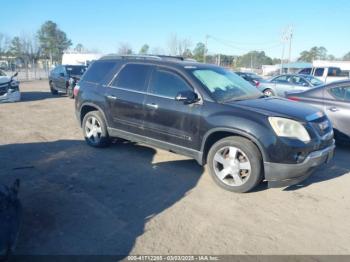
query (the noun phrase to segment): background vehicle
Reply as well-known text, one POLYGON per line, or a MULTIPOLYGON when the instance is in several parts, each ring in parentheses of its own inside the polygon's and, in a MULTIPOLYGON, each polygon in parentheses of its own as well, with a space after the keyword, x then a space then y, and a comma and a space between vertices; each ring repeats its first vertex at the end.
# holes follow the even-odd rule
POLYGON ((350 141, 350 80, 346 80, 348 81, 343 81, 329 84, 312 89, 304 92, 287 94, 287 98, 292 100, 309 104, 321 109, 325 111, 332 123, 335 131, 335 136, 337 140, 342 141, 350 141))
POLYGON ((103 147, 109 144, 109 137, 116 137, 148 144, 194 158, 202 165, 208 163, 211 176, 220 187, 236 192, 246 192, 254 188, 262 179, 266 179, 270 186, 285 186, 297 183, 309 176, 314 168, 332 158, 334 147, 333 133, 331 125, 324 114, 312 107, 277 98, 267 98, 257 89, 237 75, 217 66, 190 62, 178 57, 174 58, 155 56, 139 56, 135 57, 105 56, 91 65, 74 90, 76 96, 75 103, 77 118, 83 130, 86 142, 93 147, 103 147))
POLYGON ((259 86, 261 84, 259 83, 264 83, 268 81, 259 76, 253 73, 247 72, 235 72, 236 74, 240 76, 244 79, 250 83, 255 86, 259 86))
POLYGON ((314 76, 325 83, 329 83, 337 81, 349 79, 349 73, 343 72, 342 72, 340 68, 334 67, 315 67, 311 68, 307 68, 303 69, 298 73, 301 74, 314 76))
POLYGON ((81 77, 86 70, 87 67, 84 65, 60 65, 58 66, 57 66, 50 72, 49 79, 50 90, 52 94, 56 94, 59 92, 67 93, 71 98, 72 95, 72 90, 70 87, 70 78, 77 79, 81 77))
POLYGON ((267 96, 279 96, 284 97, 286 92, 294 91, 299 90, 299 91, 308 90, 315 87, 323 84, 323 82, 311 76, 306 75, 302 75, 284 74, 285 75, 280 75, 273 78, 268 81, 261 83, 257 88, 267 96))
POLYGON ((11 77, 8 76, 0 70, 0 103, 3 102, 13 102, 20 101, 21 96, 19 88, 19 83, 18 81, 14 79, 17 75, 19 73, 16 73, 11 77))

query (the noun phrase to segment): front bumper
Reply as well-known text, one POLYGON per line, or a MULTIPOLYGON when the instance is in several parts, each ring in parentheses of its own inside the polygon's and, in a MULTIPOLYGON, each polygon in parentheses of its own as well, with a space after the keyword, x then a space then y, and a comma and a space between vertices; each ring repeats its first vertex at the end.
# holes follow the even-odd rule
POLYGON ((0 103, 5 102, 15 102, 20 101, 21 97, 20 91, 17 91, 11 92, 10 91, 6 93, 5 94, 0 96, 0 103))
POLYGON ((297 184, 309 177, 311 175, 315 168, 325 163, 327 163, 333 158, 335 146, 334 140, 332 145, 324 149, 312 152, 308 155, 302 163, 294 164, 286 164, 265 162, 264 165, 265 175, 265 179, 267 180, 269 187, 285 187, 297 184))

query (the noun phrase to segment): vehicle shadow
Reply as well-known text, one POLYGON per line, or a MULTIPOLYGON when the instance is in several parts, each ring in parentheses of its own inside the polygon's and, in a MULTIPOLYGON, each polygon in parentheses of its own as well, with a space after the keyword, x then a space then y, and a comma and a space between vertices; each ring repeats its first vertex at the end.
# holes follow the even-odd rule
POLYGON ((12 144, 0 146, 0 183, 8 184, 15 178, 20 178, 22 183, 20 195, 24 209, 22 229, 19 236, 16 254, 21 255, 120 255, 125 256, 129 254, 133 247, 137 238, 145 233, 145 227, 146 223, 185 197, 196 185, 204 169, 192 160, 181 160, 153 163, 156 151, 152 148, 123 141, 117 142, 107 149, 97 149, 89 147, 82 141, 58 140, 60 141, 23 144, 12 144))
POLYGON ((350 173, 350 161, 349 163, 350 155, 350 146, 341 145, 336 148, 334 159, 327 165, 322 166, 317 169, 309 178, 302 182, 296 185, 285 188, 284 191, 292 191, 307 187, 308 186, 313 184, 322 182, 340 177, 346 174, 350 173))
POLYGON ((63 96, 67 96, 65 94, 61 94, 55 95, 51 94, 51 92, 30 91, 29 91, 23 91, 25 92, 21 92, 21 101, 19 102, 26 102, 43 100, 48 99, 59 98, 63 96))

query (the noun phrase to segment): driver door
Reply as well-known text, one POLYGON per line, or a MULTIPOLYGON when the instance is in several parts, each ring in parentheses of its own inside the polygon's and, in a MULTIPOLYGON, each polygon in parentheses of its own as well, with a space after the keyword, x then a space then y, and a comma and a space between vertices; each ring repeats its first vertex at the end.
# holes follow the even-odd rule
POLYGON ((144 131, 146 136, 158 140, 169 143, 187 147, 194 149, 198 144, 200 123, 201 111, 201 105, 196 103, 192 104, 184 104, 183 102, 175 100, 176 95, 182 91, 193 91, 193 89, 189 83, 181 75, 174 71, 158 67, 153 71, 144 106, 145 114, 144 131))

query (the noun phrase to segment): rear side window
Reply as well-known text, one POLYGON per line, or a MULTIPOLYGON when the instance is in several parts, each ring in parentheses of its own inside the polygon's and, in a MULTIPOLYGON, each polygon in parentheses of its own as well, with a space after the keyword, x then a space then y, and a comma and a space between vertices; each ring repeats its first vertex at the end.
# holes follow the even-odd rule
POLYGON ((151 66, 136 64, 127 64, 120 72, 114 81, 113 80, 112 86, 124 88, 136 91, 142 91, 142 92, 146 91, 147 84, 147 80, 151 71, 152 67, 151 66))
POLYGON ((330 93, 336 98, 340 100, 350 101, 350 87, 335 87, 330 89, 329 88, 330 93))
POLYGON ((279 83, 283 83, 281 84, 286 83, 290 83, 288 82, 290 77, 291 76, 284 75, 282 76, 277 77, 271 82, 279 83))
POLYGON ((168 71, 162 70, 157 70, 154 75, 152 83, 150 87, 150 93, 167 97, 171 98, 175 98, 178 93, 182 91, 187 91, 192 90, 191 88, 181 77, 174 73, 168 71))
POLYGON ((302 70, 299 72, 299 74, 310 75, 312 70, 311 68, 306 68, 302 70))
POLYGON ((90 66, 83 79, 83 80, 88 82, 99 83, 105 78, 107 74, 111 73, 116 64, 114 61, 96 61, 90 66))
POLYGON ((314 75, 314 76, 318 77, 322 77, 324 73, 324 68, 316 68, 314 75))
POLYGON ((329 68, 328 71, 328 76, 341 76, 341 70, 338 68, 329 68))

